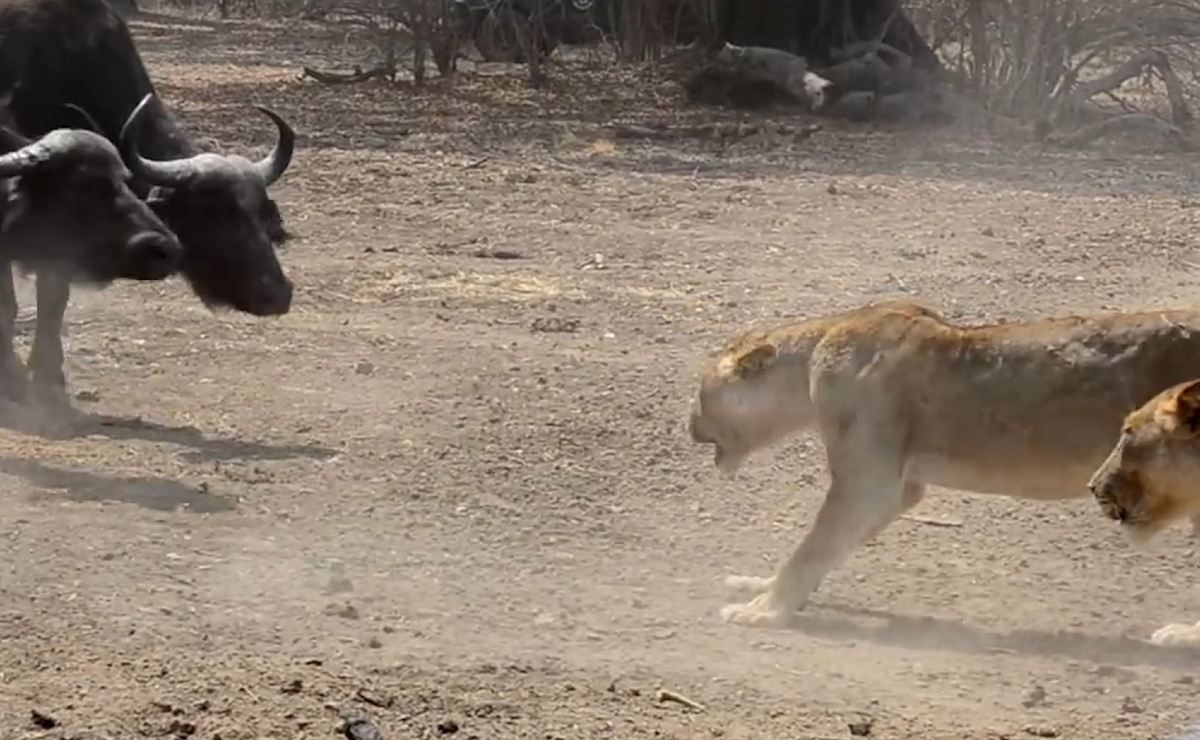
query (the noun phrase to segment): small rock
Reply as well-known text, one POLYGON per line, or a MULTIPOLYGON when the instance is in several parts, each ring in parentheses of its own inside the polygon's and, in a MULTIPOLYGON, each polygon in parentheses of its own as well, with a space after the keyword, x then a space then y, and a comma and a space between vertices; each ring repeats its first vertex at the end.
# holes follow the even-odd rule
POLYGON ((867 718, 861 720, 849 723, 848 728, 851 735, 859 737, 865 737, 871 735, 873 728, 873 720, 867 718))
POLYGON ((375 636, 371 636, 366 642, 366 647, 373 649, 378 649, 382 647, 382 643, 380 639, 375 636))
POLYGON ((353 584, 351 580, 344 576, 332 575, 326 588, 326 593, 333 595, 333 594, 346 593, 353 591, 353 584))
POLYGON ((349 740, 382 740, 383 736, 379 729, 371 722, 365 719, 356 719, 345 724, 342 731, 344 736, 349 740))
POLYGON ((330 564, 330 578, 326 588, 326 593, 331 594, 336 594, 349 592, 353 590, 353 583, 345 573, 344 563, 336 561, 330 564))
POLYGON ((356 620, 360 618, 360 613, 352 604, 346 603, 341 605, 333 604, 326 606, 325 613, 331 616, 335 616, 346 619, 356 620))
POLYGON ((1029 692, 1021 704, 1028 709, 1036 706, 1040 706, 1044 704, 1047 696, 1045 689, 1039 685, 1035 685, 1029 692))
POLYGON ((549 333, 570 333, 577 332, 581 325, 581 321, 576 318, 569 318, 557 316, 551 317, 535 317, 530 325, 531 331, 549 333))
POLYGON ((1059 736, 1059 733, 1057 729, 1050 727, 1028 726, 1023 729, 1026 733, 1035 737, 1050 738, 1055 738, 1059 736))
POLYGON ((1127 697, 1122 701, 1121 712, 1127 714, 1135 714, 1142 713, 1143 709, 1132 699, 1127 697))
POLYGON ((458 732, 460 728, 457 722, 451 719, 441 721, 437 725, 437 729, 440 734, 447 735, 454 734, 458 732))
POLYGON ((303 684, 301 679, 294 679, 282 687, 281 686, 280 692, 286 694, 299 694, 303 689, 303 684))
POLYGON ((982 235, 988 237, 994 237, 995 235, 994 229, 990 227, 985 227, 981 232, 982 235))
POLYGON ((364 360, 358 363, 355 367, 356 374, 366 376, 373 374, 375 367, 371 362, 364 360))
POLYGON ((76 398, 78 401, 90 403, 95 403, 100 401, 100 396, 97 391, 85 390, 81 390, 76 393, 76 398))
POLYGON ((53 729, 58 725, 58 721, 51 716, 35 709, 31 711, 31 721, 33 725, 41 729, 53 729))
POLYGON ((357 698, 366 703, 381 708, 391 708, 394 703, 394 696, 383 694, 364 688, 359 688, 356 693, 357 698))

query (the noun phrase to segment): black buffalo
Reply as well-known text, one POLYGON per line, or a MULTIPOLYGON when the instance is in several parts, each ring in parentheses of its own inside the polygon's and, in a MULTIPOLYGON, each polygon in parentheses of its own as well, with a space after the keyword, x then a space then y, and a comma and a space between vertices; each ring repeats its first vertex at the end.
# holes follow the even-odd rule
MULTIPOLYGON (((295 135, 285 120, 267 108, 258 108, 277 127, 278 139, 271 153, 256 163, 239 156, 201 153, 160 101, 124 21, 102 0, 0 0, 0 94, 11 93, 11 113, 19 130, 34 137, 54 129, 78 125, 80 109, 95 122, 96 131, 118 145, 133 178, 131 186, 176 235, 184 250, 180 270, 199 298, 210 308, 228 308, 260 316, 280 315, 289 312, 293 287, 281 268, 275 250, 288 236, 276 205, 266 191, 286 170, 293 155, 295 135)), ((66 403, 61 336, 62 320, 69 298, 69 278, 49 264, 37 269, 37 325, 29 365, 35 390, 47 400, 66 403)), ((11 294, 11 266, 0 263, 0 302, 11 294)), ((0 303, 0 313, 15 312, 15 306, 0 303)))
MULTIPOLYGON (((0 124, 0 260, 32 271, 48 268, 74 282, 103 286, 117 279, 160 280, 180 269, 183 249, 172 232, 148 206, 131 191, 126 182, 130 174, 113 143, 90 131, 59 129, 33 141, 0 124)), ((13 347, 16 302, 11 280, 0 282, 0 304, 7 308, 0 315, 0 381, 10 395, 23 395, 25 377, 13 347)))

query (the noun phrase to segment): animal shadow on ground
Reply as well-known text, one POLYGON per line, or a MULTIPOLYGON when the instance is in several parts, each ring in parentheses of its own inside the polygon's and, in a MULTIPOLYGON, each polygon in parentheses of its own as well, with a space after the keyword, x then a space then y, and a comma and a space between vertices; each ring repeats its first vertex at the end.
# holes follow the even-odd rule
POLYGON ((206 437, 201 431, 191 426, 173 426, 145 420, 139 417, 121 417, 81 412, 73 409, 62 417, 51 415, 43 418, 36 411, 31 413, 19 406, 0 402, 0 426, 44 438, 58 440, 94 436, 117 440, 139 440, 169 444, 192 449, 182 455, 188 462, 198 463, 233 460, 285 460, 299 458, 326 460, 336 456, 337 450, 311 444, 282 444, 276 445, 255 441, 206 437))
POLYGON ((300 458, 327 460, 338 454, 336 450, 313 444, 269 444, 264 442, 206 437, 201 431, 191 426, 172 426, 149 421, 136 417, 121 417, 98 415, 84 415, 76 426, 74 435, 97 435, 113 439, 135 439, 172 444, 192 448, 191 452, 184 453, 183 457, 191 462, 208 462, 238 459, 281 460, 300 458))
POLYGON ((68 470, 49 466, 36 461, 10 457, 0 457, 0 473, 19 477, 40 488, 65 491, 66 496, 75 501, 108 501, 129 503, 159 511, 172 511, 181 507, 193 513, 215 513, 234 510, 236 503, 234 499, 189 486, 174 480, 143 477, 130 477, 116 478, 103 476, 88 472, 68 470))
POLYGON ((1065 631, 1048 632, 1035 630, 993 631, 965 624, 956 620, 932 617, 909 617, 882 611, 824 604, 820 608, 849 615, 872 618, 883 622, 877 626, 869 626, 845 616, 820 616, 809 613, 798 613, 790 621, 789 628, 811 636, 837 640, 860 640, 886 646, 922 650, 947 650, 964 653, 1058 656, 1100 664, 1139 665, 1192 670, 1200 663, 1200 648, 1184 647, 1162 647, 1131 638, 1101 636, 1065 631))

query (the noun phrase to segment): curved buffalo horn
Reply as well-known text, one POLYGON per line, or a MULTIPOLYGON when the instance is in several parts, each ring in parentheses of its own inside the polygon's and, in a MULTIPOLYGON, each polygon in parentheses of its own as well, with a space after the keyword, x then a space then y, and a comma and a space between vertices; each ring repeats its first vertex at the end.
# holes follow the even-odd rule
POLYGON ((159 161, 145 159, 137 151, 136 139, 142 114, 153 98, 153 93, 147 93, 130 114, 122 128, 117 142, 124 162, 134 176, 139 177, 152 184, 170 187, 177 187, 185 184, 197 175, 198 169, 190 159, 159 161))
POLYGON ((31 144, 34 140, 27 137, 15 130, 5 125, 0 124, 0 152, 12 152, 22 148, 31 144))
POLYGON ((63 107, 77 114, 88 126, 95 133, 103 135, 103 130, 95 120, 84 108, 72 103, 66 103, 63 107))
POLYGON ((256 105, 255 108, 273 121, 278 130, 278 140, 272 152, 256 164, 257 169, 268 187, 279 179, 289 166, 294 150, 295 134, 293 130, 282 117, 267 107, 256 105))
POLYGON ((21 175, 64 154, 70 146, 71 140, 52 134, 32 142, 7 127, 0 127, 0 140, 6 148, 10 142, 28 142, 18 148, 0 156, 0 177, 9 177, 21 175))
POLYGON ((15 118, 12 114, 10 106, 13 96, 13 92, 9 90, 0 95, 0 152, 12 152, 29 144, 34 141, 15 130, 16 123, 15 118))

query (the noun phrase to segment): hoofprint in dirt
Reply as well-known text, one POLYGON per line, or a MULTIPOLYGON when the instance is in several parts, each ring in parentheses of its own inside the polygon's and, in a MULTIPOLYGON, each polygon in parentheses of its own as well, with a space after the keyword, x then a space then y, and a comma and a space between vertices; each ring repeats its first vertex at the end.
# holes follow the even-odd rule
POLYGON ((962 526, 899 521, 826 580, 797 632, 752 631, 720 623, 725 574, 769 572, 810 523, 826 483, 819 444, 803 437, 757 457, 735 481, 720 479, 684 427, 702 358, 745 326, 907 295, 961 320, 1193 304, 1200 267, 1193 171, 1150 154, 1068 155, 972 142, 965 134, 826 130, 803 140, 613 142, 602 137, 608 123, 696 123, 712 113, 683 109, 670 83, 616 84, 631 73, 584 65, 554 68, 549 91, 525 89, 519 71, 469 75, 423 92, 385 86, 331 88, 295 81, 295 71, 341 41, 315 32, 158 21, 134 26, 162 93, 193 131, 223 143, 265 138, 246 101, 267 103, 291 118, 303 138, 277 198, 299 238, 282 257, 298 288, 293 313, 272 322, 207 313, 178 281, 77 294, 69 318, 70 382, 89 418, 64 440, 6 431, 0 445, 0 737, 327 737, 362 714, 388 737, 840 737, 931 738, 1053 736, 1076 738, 1177 737, 1197 716, 1194 655, 1149 648, 1142 640, 1163 623, 1200 619, 1196 545, 1181 528, 1143 552, 1130 547, 1087 499, 1045 504, 937 491, 915 513, 962 526), (700 706, 659 697, 664 688, 700 706))

